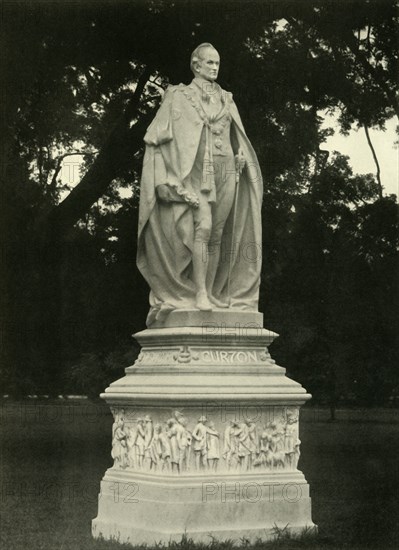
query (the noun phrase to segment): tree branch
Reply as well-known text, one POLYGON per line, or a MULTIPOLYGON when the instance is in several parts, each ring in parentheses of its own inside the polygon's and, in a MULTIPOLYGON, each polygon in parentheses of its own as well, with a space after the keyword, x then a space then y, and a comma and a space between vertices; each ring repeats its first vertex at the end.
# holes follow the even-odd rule
POLYGON ((372 153, 374 161, 376 165, 377 173, 376 171, 376 176, 379 188, 379 198, 382 199, 383 197, 383 191, 380 174, 380 167, 378 159, 374 148, 369 134, 369 130, 366 124, 364 122, 363 126, 366 135, 367 141, 372 153))
POLYGON ((93 163, 78 185, 75 186, 66 198, 39 221, 39 225, 43 227, 43 223, 51 225, 48 231, 55 236, 63 233, 73 226, 105 192, 110 183, 119 175, 129 159, 142 147, 142 141, 145 131, 153 117, 153 112, 141 114, 139 110, 140 99, 152 71, 150 67, 146 67, 139 79, 132 98, 112 129, 93 163), (136 122, 130 129, 130 121, 137 118, 136 122))
POLYGON ((64 155, 62 155, 62 156, 58 158, 57 164, 53 176, 49 185, 49 187, 50 191, 54 191, 56 187, 57 182, 57 178, 61 170, 63 158, 64 158, 64 155))
POLYGON ((360 64, 369 76, 378 84, 385 94, 386 98, 388 99, 396 114, 399 119, 399 104, 394 91, 392 91, 385 81, 384 78, 379 75, 377 70, 371 65, 366 56, 364 52, 359 50, 356 45, 356 39, 350 32, 346 33, 347 43, 348 47, 355 57, 356 61, 360 63, 360 64))
MULTIPOLYGON (((399 119, 399 101, 395 94, 395 91, 391 90, 384 78, 368 60, 366 52, 359 48, 359 42, 351 30, 344 33, 346 47, 351 51, 355 58, 356 62, 360 64, 366 72, 382 90, 399 119)), ((295 17, 290 16, 285 18, 297 29, 300 30, 301 26, 295 17)), ((337 46, 334 46, 335 39, 334 35, 330 36, 323 35, 324 37, 329 43, 333 50, 337 51, 337 46)), ((370 46, 370 27, 369 25, 367 38, 370 46)))
POLYGON ((153 71, 151 67, 147 66, 143 71, 138 81, 132 98, 129 102, 125 110, 124 114, 125 120, 126 118, 129 123, 134 114, 135 116, 140 100, 141 96, 148 81, 153 71))

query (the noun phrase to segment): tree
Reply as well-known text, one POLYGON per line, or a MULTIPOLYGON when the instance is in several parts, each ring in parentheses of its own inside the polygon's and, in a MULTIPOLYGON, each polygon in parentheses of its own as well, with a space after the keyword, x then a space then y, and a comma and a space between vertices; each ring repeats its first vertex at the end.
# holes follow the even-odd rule
POLYGON ((313 180, 310 192, 297 197, 294 211, 288 208, 274 228, 277 232, 269 232, 265 270, 265 278, 269 293, 269 326, 284 334, 273 345, 276 358, 283 364, 315 394, 316 400, 324 400, 333 405, 339 393, 343 399, 355 398, 364 404, 386 404, 392 389, 398 382, 398 371, 392 357, 397 357, 398 345, 396 332, 398 293, 397 289, 399 229, 398 208, 395 197, 378 198, 378 186, 372 176, 354 176, 346 158, 336 154, 313 180))
POLYGON ((142 137, 167 84, 191 79, 187 61, 193 48, 202 41, 212 41, 223 53, 221 86, 233 90, 248 132, 258 152, 265 179, 265 235, 266 265, 261 299, 283 320, 284 309, 270 306, 271 289, 287 290, 286 259, 303 266, 309 277, 295 311, 295 322, 304 324, 303 303, 312 302, 313 280, 316 295, 325 274, 325 259, 319 248, 332 235, 328 216, 376 201, 374 180, 348 174, 336 158, 322 177, 327 158, 321 147, 329 131, 321 129, 320 110, 340 107, 342 128, 345 132, 351 123, 381 127, 396 107, 386 89, 396 89, 393 70, 398 48, 391 36, 397 22, 391 1, 377 9, 374 3, 332 8, 319 2, 298 6, 293 3, 191 3, 152 2, 142 3, 111 3, 94 10, 90 5, 66 4, 4 5, 6 72, 10 85, 4 111, 6 124, 2 188, 7 215, 2 218, 9 236, 2 247, 9 264, 3 295, 9 296, 5 306, 10 324, 4 353, 10 382, 20 383, 13 373, 19 371, 27 386, 61 388, 61 370, 82 353, 108 352, 119 337, 126 340, 130 330, 145 319, 146 288, 134 267, 134 255, 139 173, 142 156, 142 137), (78 151, 85 155, 81 182, 65 198, 60 177, 64 157, 78 151), (308 236, 313 247, 305 257, 296 257, 287 242, 295 236, 299 248, 305 251, 303 234, 308 236), (343 199, 331 198, 329 186, 333 170, 343 170, 334 192, 343 199), (117 189, 130 187, 133 197, 121 200, 117 189), (138 308, 134 323, 130 316, 134 304, 138 308), (64 326, 77 325, 68 335, 64 326), (354 50, 353 35, 357 41, 358 52, 354 50))

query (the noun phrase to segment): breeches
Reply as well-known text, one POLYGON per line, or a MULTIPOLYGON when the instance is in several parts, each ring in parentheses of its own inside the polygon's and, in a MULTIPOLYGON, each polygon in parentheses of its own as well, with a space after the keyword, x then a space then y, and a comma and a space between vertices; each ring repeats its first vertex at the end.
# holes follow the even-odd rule
POLYGON ((201 168, 196 164, 191 175, 191 181, 198 190, 199 202, 199 207, 193 210, 194 226, 195 231, 194 240, 216 245, 220 244, 223 231, 226 221, 233 205, 235 193, 235 160, 233 155, 231 156, 214 156, 213 160, 216 194, 216 198, 215 202, 209 202, 209 193, 199 191, 200 184, 195 185, 195 181, 200 182, 203 176, 201 168))

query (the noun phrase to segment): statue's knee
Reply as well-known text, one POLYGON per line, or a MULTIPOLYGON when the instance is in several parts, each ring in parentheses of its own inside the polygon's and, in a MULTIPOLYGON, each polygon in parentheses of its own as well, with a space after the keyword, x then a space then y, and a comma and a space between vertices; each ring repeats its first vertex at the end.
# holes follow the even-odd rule
POLYGON ((206 242, 207 243, 211 237, 211 230, 209 227, 203 226, 199 226, 196 231, 195 234, 195 240, 198 241, 206 242))
POLYGON ((204 242, 209 242, 211 232, 210 229, 206 228, 199 228, 199 229, 196 233, 196 240, 200 240, 204 242))
POLYGON ((195 238, 196 240, 200 240, 204 242, 208 242, 210 238, 211 234, 211 225, 210 221, 206 220, 202 220, 196 225, 195 232, 195 238))

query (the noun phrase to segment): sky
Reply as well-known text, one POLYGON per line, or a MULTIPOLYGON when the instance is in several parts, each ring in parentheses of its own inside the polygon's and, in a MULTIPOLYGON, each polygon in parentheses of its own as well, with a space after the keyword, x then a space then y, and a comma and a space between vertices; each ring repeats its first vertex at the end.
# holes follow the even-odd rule
MULTIPOLYGON (((347 137, 340 134, 336 117, 322 115, 325 119, 323 126, 333 128, 335 132, 333 136, 329 137, 322 148, 331 151, 337 150, 342 154, 349 156, 349 163, 352 167, 354 173, 362 174, 369 173, 376 174, 376 166, 363 129, 357 130, 353 129, 347 137)), ((395 129, 397 124, 396 117, 387 122, 385 131, 370 129, 369 134, 379 162, 381 171, 381 181, 384 188, 384 195, 395 194, 399 197, 399 148, 395 143, 398 139, 395 129)))
MULTIPOLYGON (((371 173, 376 175, 376 167, 363 129, 357 130, 353 129, 348 136, 344 136, 339 133, 339 127, 336 116, 319 113, 325 118, 323 126, 334 128, 334 135, 329 137, 321 147, 330 151, 337 151, 349 157, 349 163, 352 167, 354 173, 361 174, 371 173)), ((398 139, 395 129, 397 124, 396 117, 387 122, 385 131, 370 129, 370 136, 380 164, 381 172, 381 179, 384 189, 384 194, 395 194, 399 197, 399 148, 395 143, 398 139)), ((77 155, 65 159, 62 171, 62 182, 72 186, 76 185, 80 181, 79 166, 83 160, 81 156, 77 155)), ((123 198, 131 196, 131 191, 127 189, 121 189, 120 194, 123 198)), ((70 192, 62 193, 61 200, 70 192)))

